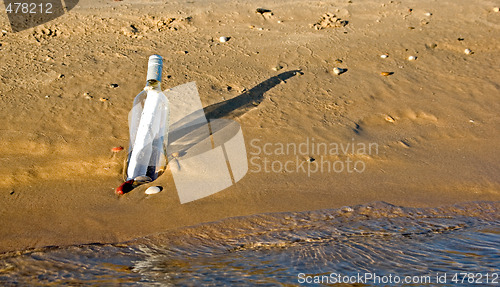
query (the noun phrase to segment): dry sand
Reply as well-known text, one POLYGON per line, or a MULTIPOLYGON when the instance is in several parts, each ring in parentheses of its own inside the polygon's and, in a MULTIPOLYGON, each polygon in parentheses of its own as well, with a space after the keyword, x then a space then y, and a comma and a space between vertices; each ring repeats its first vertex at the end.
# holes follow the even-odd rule
MULTIPOLYGON (((123 241, 173 228, 229 217, 267 212, 321 209, 378 201, 407 206, 432 206, 478 200, 498 201, 500 197, 500 57, 500 13, 493 12, 493 1, 245 1, 82 1, 72 11, 48 23, 17 33, 4 32, 0 39, 0 252, 51 245, 123 241), (366 142, 379 144, 378 154, 350 155, 351 159, 364 161, 366 168, 363 173, 256 173, 253 165, 245 177, 234 186, 207 198, 181 205, 170 172, 165 173, 154 183, 164 186, 164 191, 154 196, 145 196, 143 186, 123 196, 116 196, 112 190, 122 182, 121 172, 126 153, 111 154, 111 147, 128 145, 127 117, 134 97, 143 87, 148 56, 157 53, 165 58, 163 87, 167 88, 192 81, 197 82, 203 104, 209 106, 250 93, 258 102, 222 114, 241 123, 248 152, 256 151, 249 143, 257 138, 262 143, 301 143, 308 139, 328 143, 366 142), (348 70, 338 76, 333 71, 334 66, 348 70), (256 8, 270 9, 272 13, 256 14, 256 8), (220 36, 231 37, 226 43, 219 43, 220 36), (301 70, 302 74, 290 75, 293 70, 301 70), (393 72, 391 76, 382 76, 380 72, 393 72), (466 55, 464 49, 470 49, 474 54, 466 55)), ((269 160, 298 160, 296 155, 269 156, 269 160)), ((6 16, 2 14, 0 29, 11 31, 6 16)), ((325 159, 335 160, 343 157, 323 155, 325 159)), ((303 160, 320 155, 298 156, 303 160)))

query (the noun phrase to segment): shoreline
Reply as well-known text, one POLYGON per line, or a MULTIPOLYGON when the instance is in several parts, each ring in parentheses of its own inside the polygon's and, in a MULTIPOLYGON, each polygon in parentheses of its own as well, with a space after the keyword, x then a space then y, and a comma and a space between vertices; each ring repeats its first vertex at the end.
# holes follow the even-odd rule
MULTIPOLYGON (((210 226, 210 230, 216 230, 215 226, 224 226, 225 232, 234 236, 238 236, 239 228, 231 229, 232 223, 238 223, 242 224, 246 222, 256 224, 261 217, 274 217, 278 218, 283 216, 311 214, 315 214, 327 212, 333 212, 348 213, 354 211, 375 209, 372 215, 378 218, 387 212, 386 216, 402 216, 402 210, 409 210, 410 214, 414 213, 423 216, 429 216, 429 213, 438 216, 446 216, 446 218, 454 218, 462 216, 484 220, 487 222, 497 222, 499 219, 492 210, 500 208, 500 201, 474 201, 443 205, 432 207, 407 207, 389 204, 384 202, 379 201, 351 206, 344 206, 340 208, 331 208, 289 212, 268 212, 242 216, 228 217, 213 221, 205 222, 201 222, 193 225, 176 227, 167 230, 159 231, 134 238, 126 241, 76 243, 61 245, 50 245, 18 250, 0 251, 0 259, 3 259, 20 256, 37 252, 43 252, 54 249, 64 249, 72 247, 112 245, 117 246, 133 245, 146 240, 158 240, 162 237, 169 238, 173 240, 177 234, 181 234, 185 237, 192 230, 199 229, 204 226, 210 226)), ((343 219, 340 214, 338 220, 343 219)), ((245 228, 250 228, 245 224, 245 228)))

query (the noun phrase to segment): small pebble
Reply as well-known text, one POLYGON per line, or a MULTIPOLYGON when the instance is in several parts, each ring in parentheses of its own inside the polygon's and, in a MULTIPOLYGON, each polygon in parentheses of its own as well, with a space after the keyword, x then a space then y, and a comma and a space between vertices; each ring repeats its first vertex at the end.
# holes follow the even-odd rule
POLYGON ((114 83, 109 85, 111 86, 109 87, 113 88, 117 88, 119 85, 114 83))
POLYGON ((428 17, 432 15, 432 13, 428 12, 424 13, 424 15, 428 17))
POLYGON ((156 186, 152 186, 147 189, 146 188, 145 194, 151 195, 152 194, 156 194, 160 192, 161 191, 160 187, 156 186))
POLYGON ((469 55, 473 53, 470 49, 465 49, 464 52, 466 55, 469 55))
POLYGON ((281 65, 277 65, 271 69, 274 71, 278 71, 282 69, 283 67, 281 65))
POLYGON ((355 211, 350 207, 343 207, 342 206, 341 211, 345 213, 351 212, 355 211))
POLYGON ((381 75, 384 76, 388 76, 393 74, 393 72, 381 72, 381 75))
POLYGON ((431 43, 429 44, 424 45, 428 48, 433 49, 435 49, 438 45, 435 43, 431 43))
POLYGON ((122 195, 129 192, 134 188, 133 185, 134 180, 128 180, 123 183, 118 187, 115 189, 115 193, 119 195, 122 195))
POLYGON ((109 100, 107 98, 103 98, 103 97, 99 99, 101 102, 106 102, 109 100))
POLYGON ((219 41, 222 43, 224 43, 228 41, 229 39, 229 37, 225 37, 223 36, 219 38, 219 41))
POLYGON ((493 11, 497 13, 500 12, 500 8, 499 7, 495 7, 494 6, 493 11))
POLYGON ((272 13, 272 11, 268 9, 262 8, 257 8, 256 11, 256 13, 262 14, 267 13, 272 13))
POLYGON ((124 148, 121 146, 116 146, 118 147, 114 147, 110 150, 115 153, 122 151, 124 148))
POLYGON ((339 75, 343 73, 344 71, 344 69, 336 67, 334 69, 333 67, 333 72, 337 75, 339 75))
POLYGON ((409 61, 413 61, 417 59, 417 57, 415 56, 409 56, 408 59, 409 61))
POLYGON ((395 121, 395 120, 392 116, 388 115, 385 117, 385 120, 388 122, 394 123, 395 121))
POLYGON ((389 55, 387 54, 383 54, 379 56, 384 59, 389 57, 389 55))

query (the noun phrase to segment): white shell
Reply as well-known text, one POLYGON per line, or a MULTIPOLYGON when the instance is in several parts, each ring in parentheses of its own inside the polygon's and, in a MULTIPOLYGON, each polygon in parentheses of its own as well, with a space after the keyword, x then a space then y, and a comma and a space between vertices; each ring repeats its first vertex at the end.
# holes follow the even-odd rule
POLYGON ((230 38, 226 37, 223 36, 219 38, 219 41, 222 43, 224 43, 228 41, 229 39, 230 38))
POLYGON ((152 194, 156 194, 160 192, 161 191, 160 187, 156 186, 152 186, 147 189, 146 188, 145 194, 151 195, 152 194))
POLYGON ((472 54, 472 51, 470 49, 466 49, 465 48, 464 53, 468 55, 472 54))
POLYGON ((408 59, 410 61, 416 60, 418 58, 415 56, 409 56, 408 59))
POLYGON ((341 74, 343 71, 343 69, 341 68, 335 67, 334 69, 333 67, 333 72, 337 75, 341 74))
POLYGON ((383 54, 379 56, 384 59, 389 57, 388 56, 387 54, 383 54))
POLYGON ((432 15, 432 13, 428 12, 427 11, 424 15, 428 17, 432 15))
POLYGON ((500 8, 499 7, 495 7, 494 6, 493 11, 497 13, 500 12, 500 8))

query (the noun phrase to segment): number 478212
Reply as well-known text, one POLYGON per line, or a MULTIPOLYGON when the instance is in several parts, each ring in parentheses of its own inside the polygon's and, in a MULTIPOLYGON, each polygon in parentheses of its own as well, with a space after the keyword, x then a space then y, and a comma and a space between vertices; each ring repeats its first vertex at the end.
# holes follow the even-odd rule
POLYGON ((6 7, 6 12, 8 13, 23 14, 51 14, 52 12, 52 7, 53 7, 52 3, 42 3, 38 4, 34 3, 9 3, 6 7))
POLYGON ((457 283, 480 284, 491 284, 489 283, 497 284, 500 282, 499 279, 499 274, 497 273, 482 273, 462 272, 460 273, 454 273, 454 274, 451 280, 453 283, 457 283))

